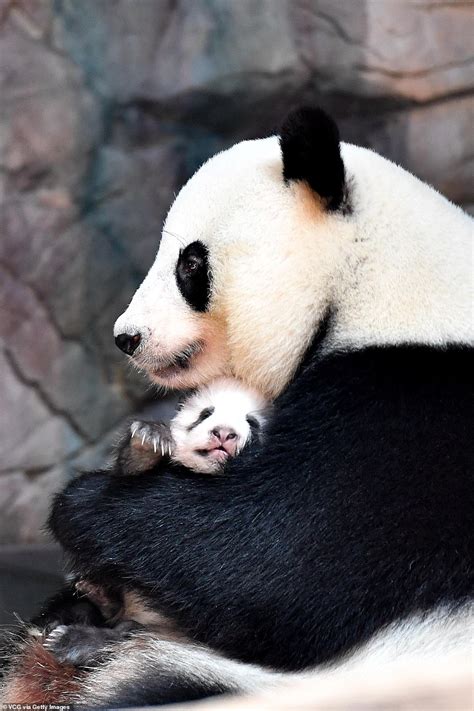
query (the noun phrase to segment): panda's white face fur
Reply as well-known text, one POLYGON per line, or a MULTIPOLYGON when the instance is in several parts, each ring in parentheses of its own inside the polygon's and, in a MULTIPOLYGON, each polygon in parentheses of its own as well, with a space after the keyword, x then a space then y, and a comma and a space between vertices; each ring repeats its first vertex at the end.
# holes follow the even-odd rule
POLYGON ((330 210, 305 180, 283 180, 283 162, 278 137, 240 143, 210 159, 183 188, 169 211, 156 261, 128 307, 115 324, 115 336, 141 334, 133 359, 157 384, 174 388, 195 387, 223 374, 233 375, 273 398, 286 386, 329 308, 333 317, 324 348, 359 348, 369 344, 412 342, 435 344, 472 341, 472 221, 461 210, 407 172, 369 150, 341 143, 341 154, 345 168, 348 210, 330 210), (189 304, 177 284, 177 267, 182 251, 197 242, 204 246, 211 282, 208 302, 198 311, 189 304))
POLYGON ((252 439, 261 436, 265 422, 266 400, 255 390, 244 386, 235 379, 222 377, 202 388, 185 400, 170 424, 171 433, 174 444, 172 459, 197 472, 214 474, 220 472, 228 459, 237 456, 252 439))

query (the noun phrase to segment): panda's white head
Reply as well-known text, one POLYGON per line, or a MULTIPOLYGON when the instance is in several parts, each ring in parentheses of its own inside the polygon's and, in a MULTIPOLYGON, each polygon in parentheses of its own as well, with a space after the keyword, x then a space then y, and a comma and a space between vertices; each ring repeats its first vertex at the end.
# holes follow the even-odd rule
POLYGON ((366 149, 340 143, 335 123, 319 109, 302 109, 289 115, 278 137, 240 143, 210 159, 184 186, 168 213, 157 258, 126 311, 117 320, 114 331, 117 344, 155 383, 172 388, 196 387, 220 375, 233 375, 273 398, 286 386, 327 313, 332 313, 331 327, 326 339, 326 348, 363 346, 372 343, 415 341, 440 343, 466 339, 467 302, 470 225, 466 217, 450 203, 408 173, 366 149))

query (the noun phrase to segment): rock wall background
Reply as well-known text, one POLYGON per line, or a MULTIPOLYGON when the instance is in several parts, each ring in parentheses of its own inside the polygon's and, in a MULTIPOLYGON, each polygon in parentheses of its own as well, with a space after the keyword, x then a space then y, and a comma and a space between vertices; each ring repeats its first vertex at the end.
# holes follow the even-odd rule
POLYGON ((117 425, 150 394, 145 384, 128 371, 113 343, 111 327, 144 275, 158 246, 160 227, 175 191, 205 158, 239 139, 264 135, 276 127, 289 106, 305 101, 320 103, 339 118, 343 138, 372 147, 405 166, 466 208, 474 203, 472 163, 474 6, 471 2, 435 0, 0 0, 0 543, 38 541, 51 495, 76 468, 99 463, 117 425))

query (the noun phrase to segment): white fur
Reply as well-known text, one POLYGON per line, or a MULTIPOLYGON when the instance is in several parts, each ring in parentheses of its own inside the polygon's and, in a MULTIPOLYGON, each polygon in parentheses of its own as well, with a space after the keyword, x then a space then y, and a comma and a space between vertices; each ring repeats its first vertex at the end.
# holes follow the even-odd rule
POLYGON ((189 643, 176 643, 162 640, 145 633, 135 638, 114 646, 115 652, 113 659, 91 673, 87 679, 87 686, 77 703, 96 705, 108 702, 118 683, 134 681, 139 685, 146 674, 151 678, 159 679, 161 675, 171 678, 224 683, 229 690, 246 693, 279 685, 284 694, 284 686, 297 680, 305 680, 323 683, 330 679, 343 684, 363 677, 375 679, 380 674, 387 679, 391 669, 410 677, 410 670, 420 668, 429 681, 433 666, 451 664, 464 672, 472 667, 474 619, 472 606, 468 606, 455 614, 441 608, 428 615, 417 615, 387 627, 347 658, 335 664, 299 674, 282 674, 253 665, 236 662, 203 647, 189 643))
POLYGON ((225 452, 221 458, 213 458, 214 448, 218 443, 212 431, 222 428, 231 432, 236 436, 225 445, 229 456, 237 456, 250 440, 252 435, 250 426, 246 418, 249 414, 257 419, 262 428, 265 421, 263 411, 266 404, 264 398, 255 390, 247 387, 234 378, 221 378, 213 381, 185 400, 171 422, 171 432, 174 443, 172 458, 191 469, 203 473, 215 473, 221 470, 227 458, 225 452), (198 419, 202 411, 208 408, 213 408, 212 414, 196 426, 191 427, 198 419))
POLYGON ((170 210, 155 263, 124 314, 116 322, 115 333, 140 331, 144 337, 134 362, 158 382, 169 387, 195 386, 221 374, 232 374, 273 398, 286 386, 327 307, 332 306, 335 321, 328 348, 358 348, 368 344, 415 342, 438 344, 473 341, 472 220, 453 204, 404 170, 367 149, 342 143, 352 214, 328 213, 304 183, 284 185, 278 138, 242 142, 209 160, 182 189, 170 210), (175 267, 180 249, 198 239, 208 246, 213 278, 213 289, 209 313, 197 314, 186 304, 176 285, 175 267), (153 366, 162 358, 166 359, 196 340, 202 341, 202 350, 183 374, 162 380, 153 373, 153 366))

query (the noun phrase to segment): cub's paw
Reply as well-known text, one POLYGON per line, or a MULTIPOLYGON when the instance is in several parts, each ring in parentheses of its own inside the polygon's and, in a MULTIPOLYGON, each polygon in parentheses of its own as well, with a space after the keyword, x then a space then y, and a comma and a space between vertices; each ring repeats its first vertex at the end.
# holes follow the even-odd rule
POLYGON ((130 429, 131 438, 130 445, 136 449, 148 452, 163 456, 167 456, 171 455, 173 448, 173 442, 169 426, 163 423, 156 423, 136 420, 132 423, 130 429))
POLYGON ((71 664, 75 666, 84 666, 99 661, 103 655, 110 640, 110 631, 106 628, 101 628, 85 625, 59 625, 47 634, 43 642, 43 647, 53 654, 59 662, 71 664))
MULTIPOLYGON (((53 654, 60 663, 69 663, 78 666, 86 664, 90 661, 90 657, 91 647, 89 637, 89 630, 95 630, 96 628, 83 625, 59 625, 46 635, 43 644, 44 648, 53 654)), ((96 645, 93 650, 96 651, 96 645)))

